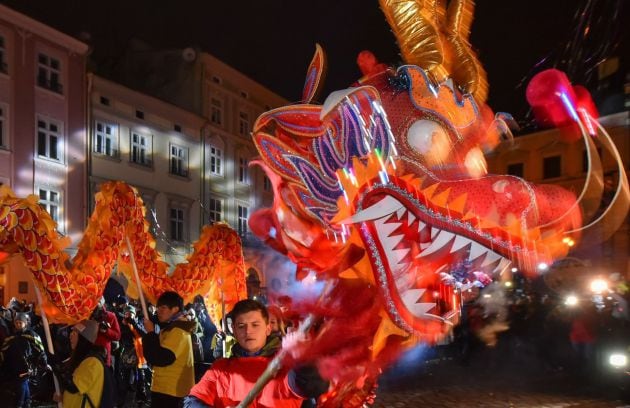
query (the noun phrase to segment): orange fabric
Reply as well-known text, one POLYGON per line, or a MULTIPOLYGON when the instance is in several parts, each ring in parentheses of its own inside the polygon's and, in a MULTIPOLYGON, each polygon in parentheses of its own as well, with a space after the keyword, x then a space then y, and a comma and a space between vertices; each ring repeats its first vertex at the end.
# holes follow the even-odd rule
MULTIPOLYGON (((191 390, 190 395, 194 396, 215 408, 223 408, 237 405, 253 387, 256 381, 264 371, 271 360, 269 357, 242 357, 217 360, 198 383, 191 390)), ((281 371, 274 379, 269 382, 249 407, 254 408, 300 408, 303 399, 290 389, 286 371, 281 371)))

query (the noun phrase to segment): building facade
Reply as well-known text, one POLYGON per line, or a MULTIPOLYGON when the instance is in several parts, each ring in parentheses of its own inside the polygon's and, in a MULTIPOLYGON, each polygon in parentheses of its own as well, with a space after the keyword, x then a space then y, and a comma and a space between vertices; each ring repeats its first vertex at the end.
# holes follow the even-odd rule
POLYGON ((155 98, 128 88, 95 75, 88 74, 90 91, 88 154, 90 209, 94 206, 93 198, 102 182, 118 180, 124 181, 138 189, 147 210, 147 218, 157 242, 157 249, 165 255, 167 261, 174 263, 182 261, 189 252, 190 244, 198 239, 203 220, 202 192, 202 141, 207 128, 205 119, 197 115, 155 98))
MULTIPOLYGON (((9 185, 18 196, 36 195, 57 223, 59 232, 72 238, 71 251, 81 237, 85 224, 87 211, 86 180, 86 66, 88 45, 0 4, 0 183, 9 185)), ((0 267, 0 303, 4 304, 11 297, 34 302, 35 296, 31 275, 20 256, 14 256, 0 267)))

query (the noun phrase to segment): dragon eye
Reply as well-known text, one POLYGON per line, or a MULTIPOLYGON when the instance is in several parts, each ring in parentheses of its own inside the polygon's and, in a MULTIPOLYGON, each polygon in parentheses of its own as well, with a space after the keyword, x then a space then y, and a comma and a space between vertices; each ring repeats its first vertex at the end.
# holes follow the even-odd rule
POLYGON ((451 148, 450 138, 444 128, 434 121, 424 119, 415 121, 409 128, 407 132, 407 141, 409 145, 419 153, 423 155, 428 162, 435 164, 442 162, 448 155, 451 148))

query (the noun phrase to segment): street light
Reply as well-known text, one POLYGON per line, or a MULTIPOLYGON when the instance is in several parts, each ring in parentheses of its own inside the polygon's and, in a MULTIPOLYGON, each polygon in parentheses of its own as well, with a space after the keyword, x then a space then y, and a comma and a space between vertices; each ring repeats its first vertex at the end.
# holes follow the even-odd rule
POLYGON ((578 304, 578 300, 577 296, 573 295, 568 295, 565 299, 565 300, 564 304, 567 306, 572 307, 577 305, 578 304))

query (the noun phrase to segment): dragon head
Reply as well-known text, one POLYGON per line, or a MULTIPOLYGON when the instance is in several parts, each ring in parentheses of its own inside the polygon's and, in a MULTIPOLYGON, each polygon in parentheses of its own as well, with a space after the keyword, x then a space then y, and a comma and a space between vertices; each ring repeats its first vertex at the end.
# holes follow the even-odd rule
MULTIPOLYGON (((260 115, 254 127, 254 140, 262 158, 258 162, 273 183, 274 207, 253 213, 249 223, 253 232, 297 263, 299 271, 313 271, 321 275, 362 280, 378 286, 383 309, 383 336, 395 333, 433 342, 457 321, 463 293, 500 278, 514 267, 533 273, 540 266, 566 254, 565 234, 579 228, 582 219, 573 194, 557 186, 538 186, 514 176, 487 174, 484 153, 490 151, 498 142, 507 125, 485 105, 485 75, 471 59, 460 34, 464 29, 450 22, 437 30, 435 42, 442 38, 452 54, 459 55, 477 68, 467 71, 455 63, 434 62, 434 54, 425 51, 424 60, 407 55, 399 38, 408 65, 373 70, 349 89, 333 92, 322 105, 310 103, 319 88, 324 56, 319 45, 309 68, 302 104, 279 108, 260 115)), ((414 29, 400 26, 405 20, 385 1, 380 1, 396 34, 414 29)), ((438 24, 443 17, 439 10, 424 25, 438 24)))

